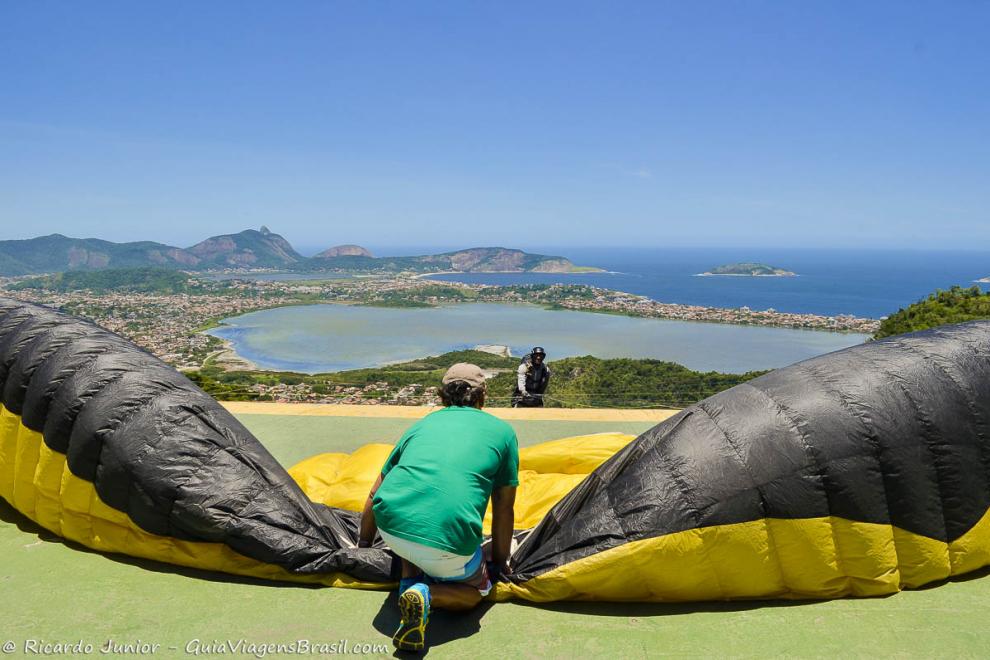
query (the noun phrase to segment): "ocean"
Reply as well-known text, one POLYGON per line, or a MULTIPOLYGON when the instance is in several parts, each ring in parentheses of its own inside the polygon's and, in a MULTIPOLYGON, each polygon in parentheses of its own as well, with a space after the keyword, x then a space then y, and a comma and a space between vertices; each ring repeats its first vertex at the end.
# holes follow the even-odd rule
POLYGON ((600 267, 612 272, 589 274, 459 274, 431 276, 437 280, 492 284, 581 283, 643 295, 663 302, 733 308, 747 306, 751 309, 826 315, 848 314, 879 319, 926 296, 938 288, 946 289, 953 285, 972 286, 976 279, 990 276, 990 253, 970 251, 768 249, 666 248, 662 249, 525 247, 526 251, 566 256, 575 264, 600 267), (702 277, 696 276, 717 266, 737 262, 761 262, 798 273, 798 277, 702 277))

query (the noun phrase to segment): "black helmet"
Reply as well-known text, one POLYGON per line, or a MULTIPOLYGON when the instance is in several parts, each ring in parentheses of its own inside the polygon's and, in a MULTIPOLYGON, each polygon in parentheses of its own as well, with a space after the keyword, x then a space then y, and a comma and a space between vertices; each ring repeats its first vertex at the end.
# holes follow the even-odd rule
POLYGON ((546 356, 546 352, 545 351, 542 347, 538 346, 536 346, 531 350, 531 354, 535 356, 536 355, 546 356))

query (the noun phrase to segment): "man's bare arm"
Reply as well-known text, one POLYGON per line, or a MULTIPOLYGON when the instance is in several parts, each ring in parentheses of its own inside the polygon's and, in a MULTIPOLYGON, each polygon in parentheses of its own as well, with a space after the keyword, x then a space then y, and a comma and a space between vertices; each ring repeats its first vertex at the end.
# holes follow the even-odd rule
POLYGON ((506 573, 510 572, 507 565, 511 548, 511 542, 513 537, 514 519, 514 505, 517 487, 513 486, 497 487, 492 494, 492 512, 493 516, 492 529, 492 560, 496 569, 506 573))
POLYGON ((375 535, 377 531, 377 526, 372 507, 374 495, 382 483, 384 475, 379 474, 366 500, 361 518, 359 538, 359 547, 369 547, 373 544, 375 535))

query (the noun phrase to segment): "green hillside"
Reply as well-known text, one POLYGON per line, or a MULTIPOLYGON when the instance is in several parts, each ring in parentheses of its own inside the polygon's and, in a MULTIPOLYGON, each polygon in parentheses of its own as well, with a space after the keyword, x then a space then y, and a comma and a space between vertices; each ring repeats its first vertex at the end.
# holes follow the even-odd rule
MULTIPOLYGON (((765 373, 729 374, 693 371, 675 363, 655 360, 605 359, 586 356, 556 360, 549 363, 553 373, 546 402, 549 407, 593 407, 636 408, 683 407, 765 373)), ((438 386, 445 370, 455 362, 471 362, 498 372, 488 383, 490 406, 508 406, 514 385, 519 358, 498 356, 480 351, 460 351, 389 366, 312 375, 289 372, 227 372, 215 367, 208 367, 189 376, 216 398, 228 400, 248 400, 259 398, 248 389, 254 384, 275 385, 310 385, 314 392, 323 394, 338 386, 364 387, 378 383, 388 384, 378 390, 383 400, 392 391, 409 385, 438 386)))
MULTIPOLYGON (((204 289, 203 285, 183 272, 169 269, 144 267, 83 271, 70 271, 24 280, 8 286, 12 290, 24 290, 41 289, 59 292, 86 290, 101 293, 120 291, 143 293, 170 294, 198 292, 204 289)), ((217 287, 224 283, 212 283, 211 287, 217 287)))
POLYGON ((0 241, 0 275, 8 276, 57 272, 69 270, 84 270, 158 265, 181 267, 189 261, 178 248, 150 241, 118 243, 96 239, 81 239, 66 237, 59 233, 30 239, 0 241))
MULTIPOLYGON (((546 404, 551 407, 646 408, 666 407, 681 408, 765 373, 765 371, 736 374, 693 371, 677 363, 648 359, 602 359, 589 356, 558 359, 549 364, 553 375, 548 389, 546 404)), ((498 374, 488 385, 494 395, 509 396, 515 383, 515 373, 498 374)))
POLYGON ((948 290, 938 290, 924 299, 899 310, 882 321, 880 328, 874 335, 875 339, 926 329, 943 325, 979 319, 990 319, 990 293, 985 293, 976 285, 968 288, 955 286, 948 290))

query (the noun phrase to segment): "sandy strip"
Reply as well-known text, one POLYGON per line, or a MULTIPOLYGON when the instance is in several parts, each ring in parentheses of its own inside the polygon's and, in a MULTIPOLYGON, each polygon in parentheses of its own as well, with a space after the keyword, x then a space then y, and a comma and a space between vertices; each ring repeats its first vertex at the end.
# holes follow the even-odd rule
MULTIPOLYGON (((248 414, 318 416, 417 419, 438 408, 423 406, 402 406, 253 402, 221 402, 226 409, 235 415, 248 414)), ((612 409, 514 408, 486 408, 485 410, 502 419, 511 420, 578 421, 643 422, 659 422, 675 414, 679 410, 667 409, 639 410, 612 409)))

